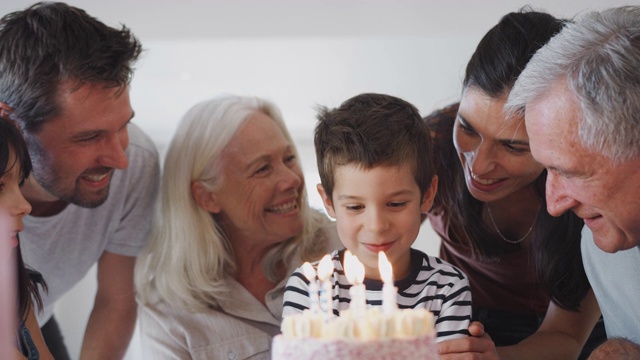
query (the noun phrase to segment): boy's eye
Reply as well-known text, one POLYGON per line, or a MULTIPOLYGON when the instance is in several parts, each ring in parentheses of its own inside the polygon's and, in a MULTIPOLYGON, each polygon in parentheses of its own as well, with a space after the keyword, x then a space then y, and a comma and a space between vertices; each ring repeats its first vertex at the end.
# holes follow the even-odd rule
POLYGON ((391 202, 387 205, 393 208, 400 208, 406 206, 407 202, 408 201, 404 201, 400 202, 399 201, 397 202, 391 202))
POLYGON ((349 211, 359 211, 363 209, 365 207, 361 205, 346 205, 345 208, 349 211))

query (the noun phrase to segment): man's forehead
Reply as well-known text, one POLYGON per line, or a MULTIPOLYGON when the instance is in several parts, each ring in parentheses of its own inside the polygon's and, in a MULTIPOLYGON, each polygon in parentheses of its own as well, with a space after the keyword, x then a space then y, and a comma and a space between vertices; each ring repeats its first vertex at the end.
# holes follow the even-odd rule
POLYGON ((525 108, 525 122, 530 141, 532 156, 546 167, 564 170, 575 167, 573 156, 577 153, 582 153, 583 149, 578 134, 577 107, 573 101, 557 91, 551 91, 531 102, 525 108))
POLYGON ((559 117, 566 118, 570 118, 575 117, 578 103, 575 94, 572 93, 564 80, 559 80, 555 82, 541 93, 528 101, 525 106, 525 120, 527 112, 532 112, 548 114, 552 114, 559 117))
POLYGON ((68 89, 58 95, 58 111, 43 123, 39 133, 48 132, 65 133, 69 135, 82 132, 109 131, 117 131, 130 122, 134 115, 129 98, 128 88, 123 89, 92 84, 88 84, 72 91, 68 89))
POLYGON ((537 137, 555 137, 562 140, 563 143, 568 144, 573 147, 580 142, 579 135, 579 124, 581 113, 574 95, 567 95, 566 91, 556 88, 542 96, 528 103, 525 108, 525 123, 530 138, 532 142, 538 142, 542 141, 537 137))
POLYGON ((57 100, 60 105, 63 105, 67 102, 81 102, 91 98, 93 96, 104 98, 105 100, 112 99, 116 99, 122 96, 129 96, 129 85, 117 86, 107 83, 99 83, 83 82, 67 80, 62 82, 58 85, 56 94, 57 100))

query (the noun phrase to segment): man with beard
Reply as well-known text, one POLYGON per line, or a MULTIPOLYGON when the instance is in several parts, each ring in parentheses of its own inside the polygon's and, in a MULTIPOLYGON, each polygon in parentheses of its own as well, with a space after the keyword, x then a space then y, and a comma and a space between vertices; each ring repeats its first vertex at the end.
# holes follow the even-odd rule
POLYGON ((18 126, 27 142, 33 165, 32 175, 23 185, 23 193, 34 209, 25 220, 25 231, 20 235, 24 262, 43 274, 50 289, 43 297, 44 307, 37 316, 47 343, 56 360, 69 358, 53 313, 53 304, 80 280, 93 265, 97 263, 97 292, 82 344, 81 359, 116 359, 124 356, 135 326, 136 306, 133 279, 135 257, 146 242, 159 180, 158 154, 152 142, 137 126, 130 123, 134 115, 129 99, 129 87, 133 65, 141 51, 141 45, 125 26, 114 30, 79 9, 60 3, 38 3, 24 10, 8 14, 0 20, 0 115, 10 118, 18 126))

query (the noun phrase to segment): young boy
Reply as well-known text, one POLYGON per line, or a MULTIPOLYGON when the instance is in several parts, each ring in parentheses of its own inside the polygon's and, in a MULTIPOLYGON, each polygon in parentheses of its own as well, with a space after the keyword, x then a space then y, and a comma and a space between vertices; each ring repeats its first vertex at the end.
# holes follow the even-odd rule
MULTIPOLYGON (((382 306, 382 284, 378 267, 378 252, 383 251, 391 263, 398 294, 398 308, 412 308, 423 307, 434 312, 438 341, 467 336, 467 330, 471 317, 471 293, 466 275, 448 263, 410 248, 418 234, 423 214, 430 209, 437 189, 437 177, 434 173, 429 130, 414 106, 398 98, 379 94, 361 94, 348 100, 335 109, 320 108, 315 135, 315 146, 321 182, 317 187, 329 215, 336 219, 340 241, 365 265, 366 306, 382 306)), ((308 281, 299 268, 290 278, 285 289, 283 316, 309 308, 308 281)), ((334 271, 331 279, 333 295, 333 311, 336 315, 350 306, 349 285, 343 271, 344 250, 332 252, 334 271)))

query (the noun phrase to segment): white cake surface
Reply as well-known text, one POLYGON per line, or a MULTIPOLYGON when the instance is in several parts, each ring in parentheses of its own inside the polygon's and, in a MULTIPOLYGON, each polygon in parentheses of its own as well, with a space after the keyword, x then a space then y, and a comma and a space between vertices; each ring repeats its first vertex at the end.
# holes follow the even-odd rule
POLYGON ((435 338, 434 321, 432 313, 425 309, 407 309, 395 311, 391 314, 384 314, 377 308, 371 308, 354 315, 350 310, 342 311, 339 317, 329 316, 307 310, 299 314, 285 317, 281 326, 282 334, 275 337, 272 346, 272 360, 337 359, 412 359, 435 360, 439 358, 435 338))
POLYGON ((438 360, 437 346, 433 335, 426 335, 421 337, 397 339, 371 340, 345 340, 337 339, 329 340, 313 338, 293 339, 287 339, 282 335, 278 335, 273 339, 272 350, 272 360, 279 360, 348 359, 356 360, 367 359, 409 359, 438 360))

